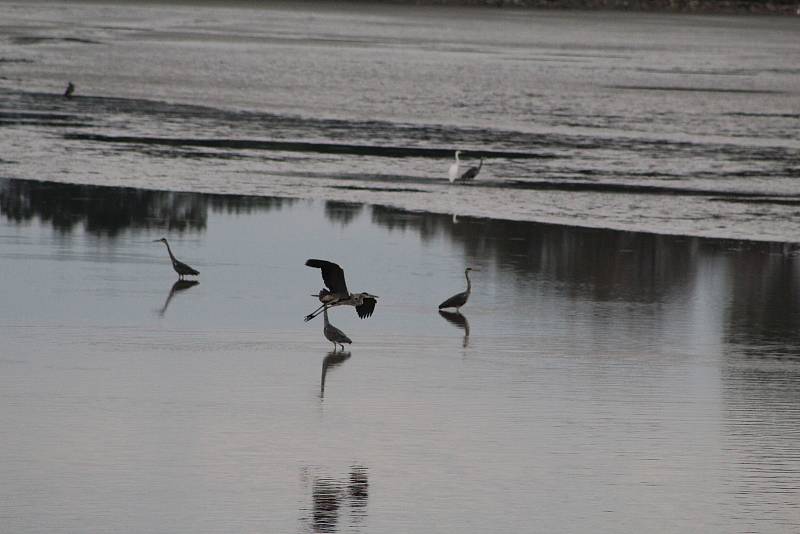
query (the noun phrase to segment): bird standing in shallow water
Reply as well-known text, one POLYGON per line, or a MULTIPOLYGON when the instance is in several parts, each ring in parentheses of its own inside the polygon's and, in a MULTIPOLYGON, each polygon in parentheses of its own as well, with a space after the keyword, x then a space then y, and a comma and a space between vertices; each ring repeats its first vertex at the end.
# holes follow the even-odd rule
POLYGON ((343 351, 344 349, 343 343, 351 344, 352 342, 349 337, 336 327, 331 324, 328 319, 327 308, 327 305, 323 309, 324 324, 323 331, 325 337, 334 344, 334 353, 336 350, 337 343, 343 351))
POLYGON ((460 151, 455 151, 455 162, 450 165, 448 176, 451 183, 455 181, 459 176, 460 166, 460 162, 459 157, 460 151))
POLYGON ((157 240, 154 240, 154 242, 162 242, 165 244, 174 269, 179 276, 179 279, 183 279, 184 276, 189 275, 194 276, 199 275, 199 272, 188 265, 180 261, 174 256, 168 243, 165 237, 157 240))
POLYGON ((471 267, 467 267, 464 271, 467 283, 467 289, 463 292, 454 295, 443 302, 439 305, 438 309, 455 308, 458 313, 460 307, 466 304, 471 292, 471 282, 468 273, 473 270, 471 267))
POLYGON ((70 81, 67 86, 63 95, 66 98, 70 98, 73 94, 75 90, 75 85, 70 81))
POLYGON ((483 158, 481 158, 478 166, 471 167, 463 173, 460 172, 460 164, 459 155, 462 151, 455 151, 455 162, 449 167, 448 178, 451 183, 457 182, 464 182, 472 180, 477 176, 481 169, 483 164, 483 158))
POLYGON ((481 158, 478 166, 471 167, 466 171, 462 174, 458 181, 464 182, 473 180, 477 176, 481 169, 483 164, 483 158, 481 158))

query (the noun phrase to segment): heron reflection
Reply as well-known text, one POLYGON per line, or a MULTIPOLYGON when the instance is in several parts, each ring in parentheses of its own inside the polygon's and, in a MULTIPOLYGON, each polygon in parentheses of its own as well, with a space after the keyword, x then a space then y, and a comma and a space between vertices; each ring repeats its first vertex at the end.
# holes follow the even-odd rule
POLYGON ((470 330, 469 322, 466 317, 459 312, 452 312, 443 310, 439 310, 439 314, 448 322, 464 331, 463 346, 465 349, 468 345, 470 330))
POLYGON ((338 351, 334 350, 334 351, 329 352, 323 360, 320 388, 320 398, 323 399, 324 395, 326 376, 329 369, 340 365, 345 361, 350 358, 351 354, 350 352, 338 351))
POLYGON ((367 468, 359 465, 355 465, 350 467, 350 473, 346 479, 327 477, 314 477, 311 482, 312 488, 312 496, 311 525, 313 532, 328 533, 337 532, 340 512, 343 506, 349 506, 349 516, 353 526, 360 522, 366 515, 369 485, 367 468))
POLYGON ((178 279, 171 287, 169 293, 164 303, 163 307, 159 310, 159 315, 163 317, 172 299, 177 292, 186 290, 194 286, 199 284, 199 281, 193 280, 188 280, 178 279))

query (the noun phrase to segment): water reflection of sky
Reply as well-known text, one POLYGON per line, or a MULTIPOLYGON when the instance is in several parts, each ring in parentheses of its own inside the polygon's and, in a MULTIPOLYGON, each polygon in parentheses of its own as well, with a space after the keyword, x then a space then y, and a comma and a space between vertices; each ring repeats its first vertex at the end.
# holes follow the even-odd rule
MULTIPOLYGON (((382 530, 401 506, 422 506, 415 520, 403 515, 404 524, 487 524, 518 528, 536 515, 545 526, 558 527, 557 517, 575 517, 572 531, 594 524, 598 531, 619 532, 620 521, 598 522, 578 510, 615 510, 630 519, 631 532, 648 527, 651 516, 666 522, 668 532, 699 523, 719 532, 736 523, 737 506, 772 519, 771 526, 798 525, 800 470, 793 442, 800 427, 798 404, 800 305, 797 296, 798 259, 777 245, 658 236, 426 214, 375 206, 101 188, 5 180, 0 187, 0 252, 3 268, 0 326, 4 342, 2 389, 11 399, 0 412, 12 456, 1 458, 6 474, 31 485, 39 481, 19 458, 36 463, 54 452, 45 444, 63 439, 58 423, 25 432, 22 421, 45 422, 67 402, 79 417, 105 405, 108 417, 144 407, 143 424, 164 425, 165 450, 192 449, 171 425, 192 437, 194 417, 208 427, 198 437, 227 428, 239 441, 234 450, 215 440, 189 454, 217 476, 236 474, 236 463, 263 462, 282 476, 257 481, 274 493, 284 480, 303 480, 284 490, 299 503, 290 520, 320 531, 382 530), (305 325, 301 318, 316 306, 310 295, 321 287, 319 272, 302 266, 309 256, 335 260, 344 267, 351 291, 368 291, 381 296, 374 316, 361 322, 350 309, 335 310, 335 324, 355 340, 348 358, 330 358, 319 319, 305 325), (435 305, 464 286, 463 266, 481 267, 473 276, 474 292, 461 317, 439 316, 435 305), (168 236, 178 257, 201 271, 198 285, 178 288, 163 247, 151 240, 168 236), (25 452, 22 439, 36 440, 38 455, 25 452), (207 454, 223 454, 223 464, 203 464, 207 454), (458 518, 448 513, 459 502, 471 503, 458 518), (366 506, 366 469, 369 465, 370 501, 366 506)), ((107 432, 88 418, 82 423, 88 436, 107 432)), ((155 464, 172 461, 155 452, 155 464)), ((79 460, 83 449, 66 447, 79 460)))

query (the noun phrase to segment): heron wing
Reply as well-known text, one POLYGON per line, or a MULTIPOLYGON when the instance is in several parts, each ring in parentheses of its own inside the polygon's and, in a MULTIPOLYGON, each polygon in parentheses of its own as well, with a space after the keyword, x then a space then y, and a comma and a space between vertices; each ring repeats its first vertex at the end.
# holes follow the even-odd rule
POLYGON ((481 159, 480 164, 476 166, 471 167, 461 175, 460 180, 463 181, 471 180, 475 178, 481 170, 483 163, 483 159, 481 159))
POLYGON ((467 170, 467 171, 463 173, 460 179, 463 180, 470 180, 475 178, 478 174, 480 169, 477 167, 472 167, 467 170))
POLYGON ((466 292, 462 292, 452 296, 443 302, 439 305, 439 309, 447 308, 452 307, 459 307, 463 305, 466 301, 466 292))
POLYGON ((325 327, 325 332, 326 338, 333 342, 334 341, 340 343, 352 343, 351 339, 338 328, 330 324, 325 327))
POLYGON ((323 280, 326 286, 330 291, 339 295, 349 295, 344 276, 344 272, 338 264, 324 260, 314 259, 308 259, 305 264, 307 266, 321 269, 323 280))
POLYGON ((174 260, 174 265, 175 269, 181 274, 188 275, 198 275, 199 273, 198 271, 186 264, 178 260, 174 260))
POLYGON ((377 301, 375 298, 365 298, 360 306, 356 306, 356 311, 359 317, 362 319, 369 317, 373 314, 377 301))

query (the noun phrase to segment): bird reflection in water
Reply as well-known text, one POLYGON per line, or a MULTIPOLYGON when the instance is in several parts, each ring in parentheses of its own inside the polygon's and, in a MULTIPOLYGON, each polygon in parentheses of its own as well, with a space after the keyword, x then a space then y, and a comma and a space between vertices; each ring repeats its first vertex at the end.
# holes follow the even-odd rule
POLYGON ((325 383, 328 370, 341 364, 345 361, 350 358, 351 354, 350 352, 338 351, 334 350, 334 351, 329 352, 323 360, 322 367, 322 371, 320 389, 320 399, 324 398, 325 383))
POLYGON ((162 318, 164 316, 169 305, 173 297, 177 292, 186 290, 194 286, 199 284, 199 281, 193 280, 186 280, 178 279, 171 287, 169 293, 166 299, 162 308, 160 309, 159 314, 162 318))
POLYGON ((441 310, 439 310, 439 314, 448 322, 461 329, 464 331, 463 346, 465 349, 468 345, 470 330, 469 322, 465 316, 459 312, 452 312, 441 310))
POLYGON ((368 496, 368 472, 366 467, 355 465, 350 468, 348 479, 341 479, 314 476, 311 482, 312 491, 311 530, 316 533, 330 533, 337 532, 340 518, 340 511, 344 505, 349 508, 350 526, 354 526, 361 522, 366 515, 368 496))

